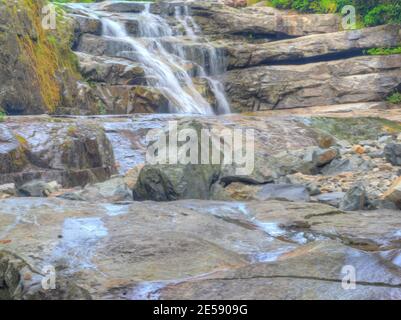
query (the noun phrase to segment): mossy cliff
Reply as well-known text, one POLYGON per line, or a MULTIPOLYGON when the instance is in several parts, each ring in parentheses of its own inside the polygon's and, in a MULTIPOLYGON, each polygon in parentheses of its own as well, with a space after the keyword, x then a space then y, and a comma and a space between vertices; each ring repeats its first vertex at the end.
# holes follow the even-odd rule
POLYGON ((81 77, 78 71, 75 55, 71 52, 70 47, 73 35, 72 25, 68 19, 63 17, 62 12, 57 15, 57 26, 55 30, 45 30, 42 26, 43 17, 42 12, 43 7, 47 5, 47 1, 41 0, 20 0, 12 1, 0 0, 0 108, 9 114, 22 114, 55 113, 60 109, 74 113, 80 112, 79 108, 86 109, 90 108, 90 103, 78 89, 81 77))

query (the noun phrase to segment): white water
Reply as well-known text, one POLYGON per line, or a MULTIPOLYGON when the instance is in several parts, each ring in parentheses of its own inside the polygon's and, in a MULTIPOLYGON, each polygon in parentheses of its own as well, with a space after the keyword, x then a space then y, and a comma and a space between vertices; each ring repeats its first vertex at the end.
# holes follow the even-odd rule
MULTIPOLYGON (((211 77, 224 71, 223 57, 217 53, 216 49, 207 43, 201 43, 206 48, 196 52, 203 58, 201 63, 195 63, 187 53, 180 41, 174 41, 174 32, 165 19, 150 12, 150 3, 146 3, 144 11, 138 14, 133 14, 138 21, 139 37, 133 37, 127 32, 124 23, 105 12, 95 11, 90 12, 101 18, 103 29, 102 37, 108 37, 128 44, 132 49, 136 60, 142 64, 148 80, 148 85, 159 89, 170 101, 170 113, 183 113, 211 115, 215 113, 223 114, 231 111, 225 95, 223 85, 217 80, 211 77), (216 100, 216 106, 212 106, 198 90, 192 79, 193 68, 185 69, 189 62, 196 65, 196 75, 207 82, 216 100)), ((178 6, 175 9, 175 18, 181 25, 185 32, 186 37, 196 42, 201 31, 189 13, 188 7, 178 6)), ((88 5, 85 12, 91 9, 88 5)))
MULTIPOLYGON (((206 43, 205 45, 209 58, 209 74, 212 76, 208 76, 206 72, 202 66, 199 67, 200 76, 207 80, 212 90, 217 102, 217 112, 220 114, 230 113, 230 106, 224 92, 224 87, 221 82, 211 77, 223 73, 225 66, 224 56, 217 51, 212 45, 206 43)), ((175 18, 179 21, 184 28, 186 35, 196 42, 198 36, 201 32, 201 28, 196 24, 195 20, 191 17, 187 6, 181 7, 177 6, 175 9, 175 18)), ((187 59, 183 50, 181 50, 180 55, 182 58, 187 59)))

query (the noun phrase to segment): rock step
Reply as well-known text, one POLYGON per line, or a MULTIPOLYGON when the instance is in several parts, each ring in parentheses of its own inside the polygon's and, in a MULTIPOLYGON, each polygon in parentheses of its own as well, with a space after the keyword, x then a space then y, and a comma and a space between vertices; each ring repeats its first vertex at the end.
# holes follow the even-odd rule
POLYGON ((162 90, 148 86, 134 85, 110 85, 106 83, 97 83, 94 88, 96 92, 96 96, 100 99, 99 104, 99 108, 103 111, 100 113, 111 114, 120 114, 143 113, 170 113, 170 104, 169 100, 162 90))
POLYGON ((215 4, 201 1, 188 4, 191 14, 202 29, 205 35, 235 36, 241 35, 247 37, 251 36, 274 39, 282 37, 296 37, 314 34, 332 33, 340 30, 341 20, 341 16, 334 14, 296 14, 269 8, 258 7, 239 9, 232 8, 221 4, 215 4))
MULTIPOLYGON (((75 23, 75 32, 77 36, 87 33, 97 35, 101 35, 102 31, 102 22, 100 18, 94 16, 90 16, 81 14, 69 13, 69 17, 73 19, 75 23)), ((111 19, 121 22, 125 25, 126 30, 130 36, 137 37, 141 36, 139 23, 140 21, 139 19, 145 18, 139 15, 129 14, 113 14, 111 19)), ((174 34, 180 35, 180 27, 177 22, 173 19, 168 19, 167 22, 169 22, 174 33, 174 34)))
MULTIPOLYGON (((201 28, 205 35, 215 35, 220 37, 231 36, 241 36, 245 39, 251 36, 255 38, 260 38, 273 39, 289 37, 297 37, 314 34, 320 34, 336 32, 340 30, 341 18, 339 15, 331 14, 296 14, 289 12, 266 7, 256 7, 239 9, 231 7, 218 3, 195 1, 196 2, 150 3, 150 10, 151 13, 163 16, 171 25, 179 27, 175 18, 175 7, 180 7, 187 6, 190 14, 201 28)), ((145 8, 144 3, 111 2, 107 1, 102 3, 89 5, 91 9, 103 11, 107 14, 112 14, 114 18, 119 18, 127 22, 128 31, 133 35, 138 35, 137 20, 136 14, 142 12, 145 8)), ((88 30, 88 22, 84 20, 83 15, 91 19, 94 17, 85 10, 85 6, 69 5, 67 7, 74 18, 78 16, 77 20, 82 26, 82 30, 88 30)))
POLYGON ((230 43, 226 48, 227 53, 229 57, 228 67, 229 69, 249 67, 265 64, 287 64, 307 62, 314 59, 342 59, 345 55, 353 52, 357 55, 362 55, 364 50, 372 48, 389 47, 397 47, 401 42, 401 26, 397 25, 385 25, 381 26, 356 30, 314 35, 267 43, 252 44, 246 43, 239 44, 236 42, 231 47, 230 43))
MULTIPOLYGON (((214 51, 210 44, 198 43, 194 42, 184 37, 179 38, 171 37, 164 37, 157 40, 162 44, 163 48, 172 54, 172 59, 178 59, 180 67, 192 76, 196 76, 200 74, 199 66, 204 67, 208 72, 212 68, 214 56, 214 51)), ((84 34, 80 39, 79 43, 75 51, 81 52, 95 56, 100 56, 117 57, 127 59, 138 64, 138 58, 134 47, 125 41, 113 38, 96 36, 91 34, 84 34)), ((143 45, 149 48, 155 46, 155 40, 148 38, 136 39, 143 45)), ((217 58, 224 59, 223 48, 217 51, 217 58)), ((172 69, 177 69, 173 64, 172 69)), ((171 65, 169 61, 164 62, 171 65)), ((183 71, 178 69, 177 73, 183 71)))
POLYGON ((301 65, 264 66, 230 71, 224 75, 227 93, 231 101, 233 109, 239 111, 262 110, 307 107, 364 102, 383 101, 392 92, 399 87, 401 80, 401 55, 391 55, 387 56, 367 56, 328 62, 324 62, 301 65))
POLYGON ((83 76, 89 81, 98 82, 105 82, 112 85, 147 85, 147 79, 144 70, 140 64, 126 59, 103 56, 95 56, 81 52, 75 52, 78 58, 80 71, 83 76))
MULTIPOLYGON (((153 113, 170 113, 174 104, 174 100, 162 88, 140 85, 111 85, 107 83, 96 83, 92 85, 99 100, 98 103, 101 113, 110 114, 153 113)), ((199 93, 210 103, 212 107, 217 108, 217 102, 215 98, 209 82, 203 78, 193 78, 193 82, 199 93)))

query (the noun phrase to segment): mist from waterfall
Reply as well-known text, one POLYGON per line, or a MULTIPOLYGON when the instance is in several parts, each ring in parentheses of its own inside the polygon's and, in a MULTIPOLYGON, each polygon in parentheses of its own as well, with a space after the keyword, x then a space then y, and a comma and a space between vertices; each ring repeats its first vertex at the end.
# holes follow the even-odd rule
POLYGON ((144 3, 145 10, 135 15, 138 23, 138 36, 134 37, 126 30, 125 23, 104 12, 98 11, 90 12, 97 15, 101 19, 103 31, 101 36, 111 38, 120 42, 128 44, 132 49, 131 56, 142 65, 149 85, 157 89, 169 99, 169 111, 173 113, 202 114, 206 115, 230 113, 230 107, 225 95, 223 85, 212 77, 224 72, 224 58, 214 47, 207 43, 201 43, 205 48, 196 48, 198 56, 201 56, 203 61, 194 61, 193 54, 188 54, 191 50, 185 49, 185 45, 179 41, 170 41, 176 38, 183 37, 195 43, 201 30, 189 13, 188 6, 175 6, 175 18, 181 25, 184 32, 178 35, 163 17, 151 13, 150 9, 151 3, 144 3), (192 80, 194 76, 205 81, 213 94, 216 102, 212 105, 197 89, 197 84, 192 80), (186 68, 190 63, 195 68, 186 68))

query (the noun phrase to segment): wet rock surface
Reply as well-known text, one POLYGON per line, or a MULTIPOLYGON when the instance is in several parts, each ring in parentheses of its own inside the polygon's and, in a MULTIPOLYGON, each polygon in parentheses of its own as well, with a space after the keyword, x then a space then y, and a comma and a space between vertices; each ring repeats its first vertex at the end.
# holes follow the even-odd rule
MULTIPOLYGON (((401 281, 398 260, 400 241, 398 211, 344 213, 326 205, 275 201, 247 202, 180 201, 161 204, 152 202, 129 204, 95 204, 57 199, 21 198, 1 201, 0 215, 1 227, 0 231, 1 249, 16 253, 25 259, 27 265, 39 269, 50 264, 56 268, 58 279, 68 278, 71 287, 59 279, 57 283, 69 297, 100 299, 171 299, 194 298, 227 299, 231 298, 256 299, 288 298, 299 299, 379 299, 399 297, 401 281), (344 290, 341 285, 343 265, 353 265, 357 271, 356 290, 344 290), (25 237, 28 230, 36 237, 25 237)), ((58 298, 56 292, 49 291, 43 298, 58 298)), ((31 297, 22 293, 19 298, 31 297)))
MULTIPOLYGON (((11 185, 1 186, 0 213, 0 252, 14 255, 19 263, 9 271, 13 276, 0 273, 0 280, 9 282, 7 291, 0 289, 2 298, 28 299, 272 299, 396 299, 400 297, 401 279, 399 259, 401 239, 399 216, 398 168, 382 157, 369 157, 370 153, 383 150, 389 141, 398 142, 397 122, 370 119, 370 123, 348 118, 276 117, 233 115, 214 117, 190 117, 170 115, 140 115, 132 117, 62 118, 37 117, 36 119, 10 118, 3 124, 13 134, 25 135, 27 150, 41 151, 44 146, 35 145, 35 135, 26 134, 40 131, 45 137, 49 128, 60 134, 59 139, 70 137, 68 127, 84 128, 80 135, 74 131, 74 137, 81 142, 85 132, 97 142, 100 134, 112 148, 108 154, 114 154, 113 164, 120 174, 102 183, 93 183, 79 188, 48 191, 42 188, 45 184, 33 181, 34 190, 45 191, 47 198, 16 197, 11 185), (209 166, 212 179, 198 179, 192 167, 176 165, 168 167, 146 164, 145 155, 149 142, 144 138, 149 130, 157 128, 169 133, 169 121, 178 121, 178 128, 253 128, 255 132, 255 169, 249 176, 237 175, 234 168, 209 166), (327 176, 323 169, 339 159, 348 157, 369 160, 375 169, 366 171, 364 165, 327 176), (40 285, 44 266, 53 265, 57 274, 57 291, 43 291, 40 285), (356 271, 356 290, 343 290, 343 267, 352 265, 356 271), (353 121, 353 130, 358 133, 357 140, 353 132, 337 131, 337 126, 349 126, 346 121, 353 121), (134 201, 135 191, 142 189, 147 197, 137 200, 155 200, 159 201, 134 201), (319 169, 305 172, 304 167, 319 169), (356 187, 355 181, 363 184, 356 187)), ((82 155, 77 154, 68 163, 73 166, 81 161, 82 155)))
MULTIPOLYGON (((387 207, 391 204, 384 198, 391 185, 399 177, 399 168, 384 157, 377 157, 376 153, 382 153, 389 142, 397 144, 399 128, 398 122, 369 118, 346 118, 293 117, 289 116, 275 117, 232 115, 213 117, 201 117, 166 115, 139 115, 134 117, 60 118, 39 117, 35 120, 31 118, 12 118, 2 124, 14 138, 14 144, 26 160, 18 173, 2 173, 2 184, 15 183, 17 187, 34 180, 41 180, 45 183, 56 181, 64 188, 93 184, 109 179, 112 174, 118 173, 124 177, 108 184, 95 186, 93 190, 88 190, 88 196, 93 199, 105 190, 108 199, 120 184, 123 192, 126 186, 133 191, 137 200, 156 200, 199 199, 242 200, 261 199, 270 194, 266 189, 278 187, 268 185, 298 185, 307 190, 307 194, 298 193, 302 198, 320 201, 316 196, 322 194, 322 201, 338 205, 342 198, 336 196, 333 200, 325 200, 325 194, 347 193, 356 182, 361 182, 366 191, 365 208, 387 207), (194 128, 198 131, 207 130, 214 140, 224 129, 252 129, 254 136, 253 148, 255 152, 251 154, 249 172, 238 170, 246 168, 246 162, 234 162, 229 165, 223 164, 224 156, 219 165, 212 164, 212 159, 205 165, 177 164, 152 165, 146 162, 146 151, 156 141, 145 138, 153 129, 160 129, 167 137, 172 123, 183 129, 194 128), (342 126, 353 128, 347 135, 342 126)), ((200 158, 206 147, 198 144, 200 158)), ((127 196, 130 191, 121 193, 123 201, 127 196)), ((234 142, 233 151, 238 153, 234 142)))
POLYGON ((66 121, 55 118, 40 117, 35 121, 28 117, 7 122, 4 126, 3 137, 7 132, 8 143, 0 144, 5 151, 0 174, 0 182, 5 183, 14 183, 20 186, 33 180, 42 180, 46 182, 56 181, 61 185, 69 187, 108 179, 115 170, 115 164, 113 150, 103 128, 94 122, 66 121))

